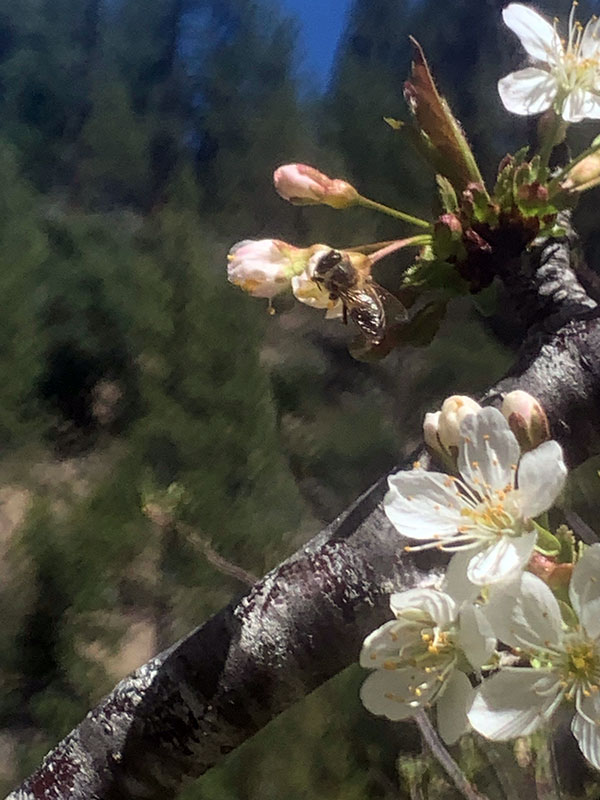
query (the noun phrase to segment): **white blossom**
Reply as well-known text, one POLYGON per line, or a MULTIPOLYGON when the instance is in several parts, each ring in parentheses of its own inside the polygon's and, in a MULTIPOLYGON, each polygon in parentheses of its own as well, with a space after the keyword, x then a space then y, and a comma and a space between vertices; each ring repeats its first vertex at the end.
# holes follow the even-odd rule
POLYGON ((438 728, 446 743, 454 743, 468 727, 467 715, 474 693, 465 672, 480 668, 487 660, 494 649, 495 641, 488 623, 480 609, 473 605, 460 605, 447 593, 430 588, 410 590, 392 595, 389 605, 397 618, 384 624, 365 639, 359 660, 363 667, 375 670, 365 681, 361 689, 361 699, 367 709, 394 721, 411 717, 421 708, 437 703, 438 728))
POLYGON ((468 580, 479 586, 515 578, 528 562, 535 546, 536 532, 531 520, 549 508, 563 487, 566 471, 560 446, 556 441, 549 441, 520 457, 519 445, 502 414, 494 408, 486 408, 462 420, 458 459, 461 479, 445 474, 425 471, 417 465, 412 471, 397 472, 388 479, 389 490, 384 499, 384 509, 389 519, 402 535, 427 542, 409 550, 435 547, 458 554, 454 557, 463 563, 468 580))
POLYGON ((544 581, 529 573, 524 573, 518 583, 492 593, 486 614, 498 639, 518 650, 531 661, 532 667, 506 667, 482 683, 468 715, 471 726, 489 739, 504 740, 531 734, 549 719, 560 703, 571 703, 575 712, 571 728, 585 757, 600 770, 600 543, 588 548, 574 569, 569 588, 569 599, 580 624, 567 628, 564 623, 558 602, 544 581))
POLYGON ((593 17, 584 28, 574 17, 575 2, 571 10, 567 40, 563 42, 554 26, 530 7, 517 3, 511 3, 503 11, 504 22, 519 38, 525 50, 534 62, 533 66, 511 73, 499 81, 498 88, 503 105, 511 112, 522 115, 539 114, 552 107, 568 122, 578 122, 585 118, 600 118, 600 59, 599 20, 593 17))

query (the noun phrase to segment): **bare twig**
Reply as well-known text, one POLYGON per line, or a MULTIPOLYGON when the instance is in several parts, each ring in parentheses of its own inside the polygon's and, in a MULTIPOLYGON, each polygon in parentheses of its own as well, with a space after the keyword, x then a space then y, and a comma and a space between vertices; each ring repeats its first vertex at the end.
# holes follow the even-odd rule
POLYGON ((198 549, 202 551, 207 561, 213 565, 217 570, 223 574, 234 578, 247 586, 252 587, 258 580, 258 576, 229 561, 219 554, 212 546, 209 540, 202 536, 190 526, 181 522, 176 522, 177 528, 183 531, 190 542, 198 549))
POLYGON ((467 800, 488 800, 487 796, 480 793, 476 790, 446 749, 425 711, 421 709, 414 717, 423 738, 433 755, 442 767, 457 789, 467 800))

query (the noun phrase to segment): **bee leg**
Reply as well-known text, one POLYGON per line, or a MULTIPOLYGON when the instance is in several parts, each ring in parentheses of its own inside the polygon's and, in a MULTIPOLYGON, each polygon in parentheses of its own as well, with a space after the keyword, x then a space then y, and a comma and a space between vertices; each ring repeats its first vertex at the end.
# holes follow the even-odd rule
POLYGON ((343 306, 343 322, 346 326, 348 323, 348 311, 347 307, 344 303, 343 306))

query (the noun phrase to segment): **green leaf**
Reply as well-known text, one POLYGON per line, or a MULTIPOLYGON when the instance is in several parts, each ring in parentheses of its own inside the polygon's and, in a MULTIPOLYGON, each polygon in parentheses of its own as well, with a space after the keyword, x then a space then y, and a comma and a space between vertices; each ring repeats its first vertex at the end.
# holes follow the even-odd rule
POLYGON ((405 95, 410 109, 421 131, 425 133, 434 149, 434 168, 450 180, 457 191, 461 191, 473 182, 484 184, 480 171, 459 122, 453 115, 446 101, 438 92, 420 44, 415 39, 410 37, 414 50, 414 58, 410 77, 405 84, 405 95))
POLYGON ((458 202, 456 194, 451 182, 443 175, 438 173, 436 176, 436 181, 440 198, 444 211, 450 213, 454 213, 458 211, 458 202))

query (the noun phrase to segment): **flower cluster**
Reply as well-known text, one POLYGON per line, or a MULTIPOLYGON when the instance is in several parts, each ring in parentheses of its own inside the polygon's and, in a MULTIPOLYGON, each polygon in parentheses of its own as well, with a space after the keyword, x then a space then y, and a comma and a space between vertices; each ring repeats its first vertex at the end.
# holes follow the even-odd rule
POLYGON ((362 686, 361 699, 369 711, 398 721, 436 703, 438 729, 446 743, 453 743, 470 727, 492 740, 506 740, 531 734, 550 719, 560 704, 573 707, 572 731, 589 763, 600 768, 600 544, 589 547, 579 559, 567 535, 567 547, 533 520, 553 505, 567 476, 560 446, 549 438, 547 419, 539 402, 520 390, 506 396, 501 411, 481 407, 468 397, 448 397, 439 412, 425 416, 424 432, 428 446, 458 475, 428 472, 417 465, 412 470, 391 475, 383 509, 402 537, 421 543, 404 545, 406 551, 435 547, 453 554, 441 585, 393 594, 390 603, 395 618, 366 637, 360 657, 361 666, 374 670, 362 686), (552 558, 541 554, 550 539, 557 545, 552 558), (570 555, 563 564, 555 560, 559 552, 570 555), (561 603, 552 591, 561 590, 561 603))

